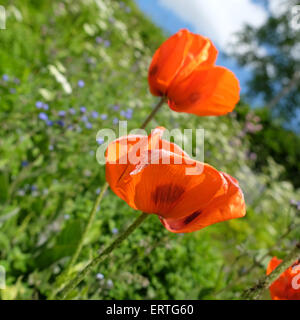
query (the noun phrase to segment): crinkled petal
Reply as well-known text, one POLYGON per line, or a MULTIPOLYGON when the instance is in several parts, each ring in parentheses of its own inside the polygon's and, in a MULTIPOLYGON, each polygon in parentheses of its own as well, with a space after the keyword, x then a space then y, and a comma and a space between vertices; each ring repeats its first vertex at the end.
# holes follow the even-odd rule
POLYGON ((201 116, 217 116, 226 114, 232 111, 239 100, 239 91, 240 93, 239 81, 231 71, 222 67, 213 67, 209 68, 201 68, 193 72, 189 77, 182 81, 173 83, 168 91, 169 105, 173 111, 191 113, 201 116))
POLYGON ((209 39, 199 35, 192 33, 185 29, 182 29, 165 41, 155 53, 149 68, 148 79, 150 90, 153 95, 160 96, 166 95, 168 88, 173 80, 177 82, 188 76, 192 72, 200 65, 205 66, 209 66, 215 63, 217 56, 217 50, 209 39))
POLYGON ((203 228, 213 224, 231 219, 242 217, 246 214, 245 205, 243 194, 236 180, 227 174, 221 173, 227 183, 227 187, 222 194, 218 194, 207 204, 204 207, 199 200, 199 207, 193 212, 180 219, 161 219, 161 221, 168 230, 172 232, 179 233, 192 232, 203 228))

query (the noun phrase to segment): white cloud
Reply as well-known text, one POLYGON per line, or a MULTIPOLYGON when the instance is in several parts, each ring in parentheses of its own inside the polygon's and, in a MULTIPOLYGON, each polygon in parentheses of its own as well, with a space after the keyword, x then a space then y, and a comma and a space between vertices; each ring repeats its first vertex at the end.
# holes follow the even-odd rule
POLYGON ((246 23, 256 26, 263 24, 268 15, 267 11, 261 6, 252 2, 251 0, 228 0, 224 1, 216 0, 159 0, 160 4, 171 11, 180 18, 194 27, 195 31, 209 37, 216 42, 218 46, 225 50, 228 43, 231 39, 233 33, 242 29, 243 25, 246 23))
POLYGON ((288 0, 273 0, 269 1, 269 8, 273 16, 274 14, 275 18, 277 16, 279 16, 285 12, 286 12, 287 6, 290 4, 286 1, 288 0))

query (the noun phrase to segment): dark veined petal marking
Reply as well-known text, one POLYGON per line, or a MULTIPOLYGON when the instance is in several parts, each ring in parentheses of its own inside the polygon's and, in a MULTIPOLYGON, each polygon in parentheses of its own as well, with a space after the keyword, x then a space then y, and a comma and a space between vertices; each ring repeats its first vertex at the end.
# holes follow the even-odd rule
POLYGON ((202 211, 200 210, 199 210, 186 217, 185 220, 182 222, 186 225, 190 223, 194 220, 200 215, 202 211))
POLYGON ((150 69, 149 74, 150 76, 154 76, 158 71, 158 67, 159 66, 155 65, 150 69))
POLYGON ((167 184, 159 186, 158 186, 152 194, 152 199, 157 206, 160 203, 172 203, 178 200, 184 192, 185 190, 182 186, 171 184, 167 184))
POLYGON ((190 94, 189 98, 188 98, 191 103, 196 103, 199 99, 200 101, 201 96, 200 93, 196 92, 194 92, 190 94))

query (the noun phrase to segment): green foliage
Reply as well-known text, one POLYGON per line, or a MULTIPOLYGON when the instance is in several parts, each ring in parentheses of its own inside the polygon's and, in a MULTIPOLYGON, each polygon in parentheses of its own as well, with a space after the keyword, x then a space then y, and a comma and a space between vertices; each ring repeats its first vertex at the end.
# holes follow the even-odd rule
MULTIPOLYGON (((293 120, 299 114, 300 98, 300 85, 299 76, 300 50, 299 46, 300 38, 300 29, 294 27, 292 21, 296 19, 293 15, 293 8, 300 3, 296 0, 285 0, 280 10, 272 13, 265 24, 259 27, 245 26, 243 30, 237 34, 237 38, 231 51, 232 55, 236 57, 240 65, 250 67, 253 72, 249 84, 249 95, 255 98, 262 97, 265 103, 274 107, 273 115, 279 115, 284 119, 293 120), (280 94, 282 99, 274 100, 280 94)), ((300 125, 299 122, 294 125, 300 125)))
POLYGON ((51 265, 56 262, 62 258, 70 256, 75 252, 76 246, 78 243, 83 231, 83 220, 73 220, 66 225, 62 231, 58 234, 57 239, 54 240, 55 244, 50 248, 43 248, 40 254, 35 258, 34 265, 35 269, 43 269, 51 265))
MULTIPOLYGON (((132 1, 87 0, 41 1, 4 1, 8 13, 7 30, 1 30, 0 75, 0 264, 6 268, 7 288, 0 291, 1 299, 47 299, 53 294, 55 281, 69 261, 99 190, 105 179, 105 168, 99 165, 94 157, 97 149, 96 134, 99 129, 110 127, 117 130, 116 119, 126 120, 128 108, 132 109, 132 117, 129 121, 129 129, 138 128, 157 101, 148 91, 147 70, 152 54, 164 38, 160 30, 154 26, 137 10, 132 1), (41 111, 47 115, 50 122, 42 119, 41 111), (79 79, 86 84, 82 87, 78 86, 79 79)), ((290 182, 280 179, 284 168, 273 161, 269 153, 267 162, 262 164, 260 174, 253 170, 255 162, 250 156, 251 138, 244 134, 244 123, 234 114, 217 118, 200 118, 192 115, 175 113, 165 106, 148 128, 162 125, 168 128, 205 128, 205 160, 217 168, 235 176, 240 182, 246 198, 247 214, 246 218, 221 223, 191 234, 173 234, 164 229, 156 216, 152 216, 138 229, 72 293, 72 298, 109 299, 239 299, 242 291, 254 283, 258 277, 265 273, 266 264, 272 255, 282 255, 299 236, 299 211, 289 203, 291 199, 300 200, 300 196, 290 182)), ((109 190, 104 197, 77 263, 70 268, 73 273, 80 270, 122 230, 136 217, 137 213, 109 190)))
POLYGON ((261 172, 268 163, 268 157, 271 157, 278 163, 286 168, 281 172, 280 177, 281 180, 290 180, 296 188, 300 188, 300 137, 295 132, 283 127, 273 119, 268 109, 263 108, 252 110, 246 105, 237 110, 239 121, 244 123, 244 127, 251 122, 248 115, 253 115, 253 117, 258 117, 261 127, 260 131, 246 132, 250 142, 250 150, 256 156, 255 165, 255 169, 261 172))

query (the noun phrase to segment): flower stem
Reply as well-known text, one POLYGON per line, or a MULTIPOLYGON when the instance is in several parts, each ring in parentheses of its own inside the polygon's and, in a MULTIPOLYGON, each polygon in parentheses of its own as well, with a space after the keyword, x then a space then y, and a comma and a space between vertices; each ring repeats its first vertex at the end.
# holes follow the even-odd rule
POLYGON ((243 295, 244 298, 250 300, 259 300, 261 297, 264 291, 265 290, 270 287, 270 286, 274 281, 278 279, 281 274, 300 258, 300 244, 299 242, 296 246, 276 268, 267 276, 266 276, 259 280, 258 284, 251 288, 245 291, 243 295))
POLYGON ((67 275, 68 274, 71 267, 75 264, 82 249, 85 237, 90 229, 98 208, 100 204, 105 193, 109 186, 107 182, 106 181, 101 190, 101 191, 96 199, 96 200, 92 209, 89 216, 88 221, 82 234, 79 242, 78 242, 76 250, 71 259, 66 270, 67 275))
POLYGON ((53 300, 54 299, 56 295, 60 290, 61 283, 64 283, 68 276, 70 272, 71 267, 75 264, 81 252, 85 238, 87 234, 91 227, 91 226, 96 214, 98 206, 99 206, 102 199, 109 185, 106 181, 101 190, 101 191, 97 197, 89 216, 88 221, 85 227, 78 243, 75 251, 65 270, 60 274, 56 280, 56 288, 53 292, 51 296, 50 294, 49 300, 53 300))
POLYGON ((149 215, 146 213, 141 213, 143 214, 139 215, 133 223, 117 238, 112 242, 112 244, 105 249, 94 259, 80 272, 64 287, 60 294, 62 299, 66 298, 70 291, 74 289, 92 270, 97 265, 108 257, 110 253, 124 241, 148 216, 149 215))
POLYGON ((145 120, 141 126, 140 129, 145 129, 148 124, 153 118, 155 115, 159 110, 162 106, 166 100, 165 96, 164 98, 163 96, 156 106, 145 120))

